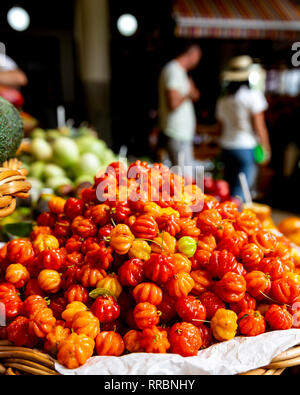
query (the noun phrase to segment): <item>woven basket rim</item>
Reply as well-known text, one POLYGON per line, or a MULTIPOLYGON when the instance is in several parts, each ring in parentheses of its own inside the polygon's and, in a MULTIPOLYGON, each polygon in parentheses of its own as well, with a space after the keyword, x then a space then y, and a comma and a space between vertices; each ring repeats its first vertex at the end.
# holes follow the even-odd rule
MULTIPOLYGON (((55 360, 48 355, 40 351, 22 347, 17 347, 6 341, 0 341, 0 375, 9 374, 14 374, 14 371, 32 375, 60 375, 55 369, 55 360)), ((281 375, 286 368, 288 368, 300 365, 300 344, 293 347, 276 356, 268 366, 263 367, 241 374, 242 375, 281 375)))

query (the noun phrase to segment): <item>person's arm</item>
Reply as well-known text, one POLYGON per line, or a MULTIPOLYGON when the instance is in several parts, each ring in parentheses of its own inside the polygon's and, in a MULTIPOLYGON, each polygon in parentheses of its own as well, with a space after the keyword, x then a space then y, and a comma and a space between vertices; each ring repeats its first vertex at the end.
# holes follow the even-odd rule
POLYGON ((253 123, 254 129, 258 135, 260 139, 262 145, 269 155, 269 160, 271 156, 271 146, 269 137, 269 133, 267 127, 265 119, 265 115, 264 112, 260 112, 262 113, 253 114, 253 123))
POLYGON ((0 85, 3 85, 11 87, 19 87, 26 86, 28 82, 27 78, 24 72, 19 69, 15 70, 7 71, 0 71, 0 85))
POLYGON ((190 91, 187 95, 181 95, 178 91, 174 90, 167 90, 167 100, 169 108, 172 111, 174 111, 182 105, 186 100, 191 99, 191 95, 190 91))

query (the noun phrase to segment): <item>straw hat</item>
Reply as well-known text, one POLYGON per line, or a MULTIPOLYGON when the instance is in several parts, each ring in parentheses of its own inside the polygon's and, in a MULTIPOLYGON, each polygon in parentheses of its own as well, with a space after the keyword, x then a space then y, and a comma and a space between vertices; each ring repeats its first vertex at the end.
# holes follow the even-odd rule
POLYGON ((223 72, 221 76, 222 80, 225 81, 232 82, 230 81, 236 82, 240 82, 247 81, 249 78, 251 72, 251 68, 253 64, 253 60, 250 56, 244 55, 245 56, 240 56, 232 58, 229 63, 228 68, 228 69, 223 72))

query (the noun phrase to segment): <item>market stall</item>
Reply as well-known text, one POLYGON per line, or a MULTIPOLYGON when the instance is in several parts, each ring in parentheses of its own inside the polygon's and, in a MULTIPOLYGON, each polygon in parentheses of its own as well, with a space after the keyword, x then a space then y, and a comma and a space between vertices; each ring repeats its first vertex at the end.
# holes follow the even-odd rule
MULTIPOLYGON (((4 309, 0 318, 6 322, 0 329, 0 372, 10 374, 17 372, 46 375, 57 374, 134 374, 158 374, 163 367, 164 374, 242 374, 263 367, 254 374, 281 374, 284 368, 298 364, 298 344, 300 340, 298 329, 300 286, 298 267, 300 263, 300 253, 290 241, 279 233, 268 219, 271 209, 257 205, 240 208, 232 201, 219 202, 215 197, 204 194, 197 185, 190 184, 161 164, 150 166, 145 162, 138 161, 128 166, 122 162, 111 163, 105 170, 97 173, 92 186, 81 190, 76 197, 65 199, 55 196, 50 197, 47 208, 36 218, 36 223, 28 237, 14 237, 0 249, 0 302, 4 309), (226 369, 222 360, 233 359, 226 369), (47 356, 31 349, 44 350, 47 356), (245 354, 247 349, 248 358, 236 356, 245 354), (111 357, 119 357, 117 365, 111 357), (267 342, 268 349, 261 346, 267 342)), ((20 116, 14 110, 15 121, 20 116)))
POLYGON ((279 0, 266 1, 262 0, 255 1, 243 0, 233 1, 235 0, 176 0, 174 6, 174 15, 176 22, 176 32, 178 36, 183 37, 195 37, 193 38, 207 37, 233 39, 270 39, 293 40, 299 38, 300 32, 300 11, 293 1, 289 0, 283 2, 279 0))

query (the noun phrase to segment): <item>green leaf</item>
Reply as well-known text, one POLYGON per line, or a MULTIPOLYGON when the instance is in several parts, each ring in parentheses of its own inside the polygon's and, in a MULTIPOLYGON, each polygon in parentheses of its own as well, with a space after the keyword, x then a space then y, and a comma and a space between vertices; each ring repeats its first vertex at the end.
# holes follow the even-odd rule
POLYGON ((11 239, 27 237, 29 237, 33 229, 33 227, 32 223, 28 222, 22 222, 20 223, 14 223, 6 224, 3 228, 3 232, 8 235, 11 239))
POLYGON ((104 288, 97 288, 95 289, 89 293, 89 295, 91 298, 96 299, 101 296, 110 296, 114 298, 116 301, 116 298, 114 294, 108 290, 104 288))

